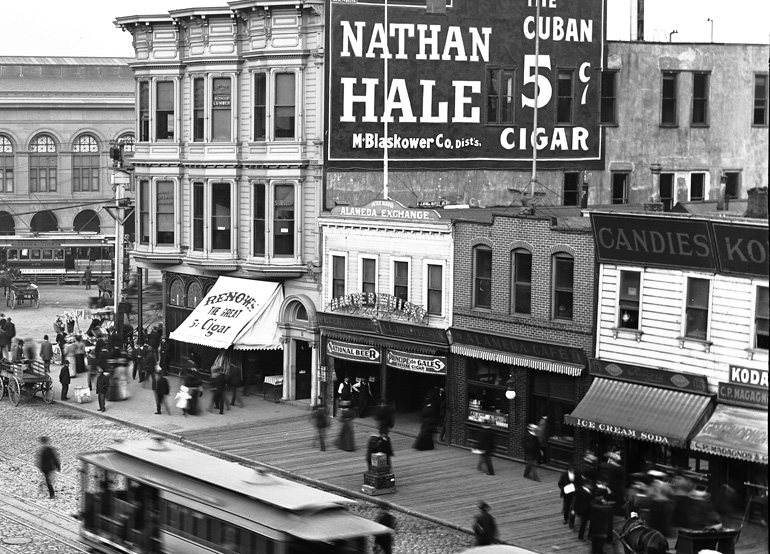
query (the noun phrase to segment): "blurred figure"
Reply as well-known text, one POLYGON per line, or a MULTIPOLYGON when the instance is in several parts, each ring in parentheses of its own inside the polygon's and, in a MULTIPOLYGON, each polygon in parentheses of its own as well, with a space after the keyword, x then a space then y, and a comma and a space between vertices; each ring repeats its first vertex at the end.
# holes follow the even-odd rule
POLYGON ((480 546, 495 544, 499 543, 497 526, 494 518, 490 512, 490 508, 486 502, 482 501, 478 505, 479 511, 474 519, 473 528, 476 544, 480 546))
POLYGON ((99 368, 99 374, 96 381, 96 390, 99 406, 98 411, 102 412, 106 412, 106 397, 109 389, 110 381, 109 374, 101 368, 99 368))
POLYGON ((694 489, 688 494, 688 498, 685 522, 685 527, 693 530, 716 529, 721 528, 722 521, 721 518, 715 510, 711 500, 711 495, 704 490, 694 489))
POLYGON ((61 471, 60 461, 54 448, 49 443, 49 438, 42 435, 39 439, 41 446, 38 452, 38 467, 43 474, 48 491, 50 499, 55 499, 55 494, 53 479, 53 475, 55 471, 61 471))
MULTIPOLYGON (((220 370, 215 370, 212 376, 211 385, 211 393, 212 397, 211 402, 214 408, 219 410, 219 414, 223 415, 226 402, 225 394, 226 392, 226 375, 220 370)), ((209 411, 212 411, 210 404, 209 411)))
POLYGON ((584 476, 581 485, 576 489, 573 512, 580 520, 580 524, 578 532, 578 539, 582 541, 590 518, 591 503, 595 493, 594 483, 588 478, 584 476))
POLYGON ((531 479, 535 481, 540 481, 537 468, 540 452, 540 443, 538 437, 539 426, 535 424, 529 424, 527 427, 527 432, 522 440, 522 445, 525 455, 526 466, 523 476, 531 479))
MULTIPOLYGON (((382 535, 377 535, 374 540, 375 546, 375 552, 379 550, 384 554, 392 554, 393 537, 392 534, 386 534, 382 535)), ((389 512, 387 507, 383 506, 375 520, 378 523, 395 530, 396 525, 394 516, 389 512)))
POLYGON ((666 536, 670 535, 670 527, 672 523, 674 510, 674 492, 672 486, 667 482, 668 476, 663 472, 656 470, 651 470, 647 472, 651 479, 651 484, 646 488, 651 500, 651 508, 650 517, 648 523, 651 527, 666 536))
POLYGON ((420 430, 413 445, 413 449, 421 451, 434 449, 433 433, 434 431, 434 413, 432 404, 428 403, 423 408, 421 414, 421 419, 420 430))
MULTIPOLYGON (((613 537, 612 533, 614 502, 608 499, 608 489, 603 489, 604 493, 600 493, 591 501, 590 510, 590 522, 589 535, 592 540, 592 549, 591 554, 604 554, 604 543, 611 543, 613 537)), ((602 491, 602 489, 597 490, 602 491)))
POLYGON ((357 394, 358 406, 358 418, 364 418, 367 414, 372 396, 370 384, 367 378, 364 377, 357 381, 356 384, 352 386, 353 391, 357 394))
POLYGON ((22 341, 23 355, 24 360, 30 365, 37 357, 37 349, 34 340, 29 338, 24 341, 22 341))
POLYGON ((171 410, 168 401, 168 396, 170 392, 170 385, 168 380, 162 370, 158 369, 155 391, 156 407, 156 415, 161 415, 161 406, 165 406, 167 413, 171 416, 171 410))
POLYGON ((478 436, 478 442, 479 460, 477 464, 477 470, 481 471, 485 466, 487 475, 495 475, 492 460, 492 455, 494 451, 494 433, 491 426, 491 418, 487 416, 483 420, 482 428, 478 436))
POLYGON ((340 419, 342 424, 341 426, 340 433, 336 442, 336 446, 342 450, 351 452, 356 450, 354 434, 352 422, 355 416, 352 407, 351 401, 344 401, 340 403, 342 409, 341 410, 340 419))
MULTIPOLYGON (((318 403, 313 406, 311 414, 311 420, 317 432, 317 438, 320 445, 320 451, 326 451, 326 433, 329 426, 329 420, 326 414, 325 407, 320 396, 319 396, 318 403)), ((315 439, 313 442, 313 447, 315 444, 315 439)))
POLYGON ((391 458, 394 454, 390 438, 386 432, 381 431, 378 433, 372 435, 367 443, 366 461, 368 470, 372 470, 372 455, 378 453, 382 453, 386 455, 389 468, 391 464, 391 458))
POLYGON ((380 404, 375 415, 375 418, 378 423, 379 430, 388 433, 395 425, 395 408, 393 402, 385 402, 383 399, 380 404))

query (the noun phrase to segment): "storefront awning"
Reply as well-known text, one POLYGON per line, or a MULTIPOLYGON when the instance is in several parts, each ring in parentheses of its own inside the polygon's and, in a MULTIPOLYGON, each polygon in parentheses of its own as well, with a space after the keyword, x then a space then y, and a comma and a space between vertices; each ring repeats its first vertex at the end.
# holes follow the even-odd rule
POLYGON ((712 397, 707 395, 703 395, 642 385, 629 382, 598 378, 592 384, 588 392, 570 416, 565 414, 565 422, 582 428, 678 447, 686 447, 689 440, 696 430, 710 414, 712 397))
POLYGON ((224 277, 219 277, 211 290, 181 325, 169 335, 172 340, 218 348, 227 348, 234 344, 236 349, 281 349, 279 332, 277 326, 278 311, 283 301, 283 291, 280 283, 224 277))
POLYGON ((759 463, 768 464, 768 416, 767 411, 723 405, 718 405, 708 422, 693 439, 691 443, 691 449, 707 453, 759 463))

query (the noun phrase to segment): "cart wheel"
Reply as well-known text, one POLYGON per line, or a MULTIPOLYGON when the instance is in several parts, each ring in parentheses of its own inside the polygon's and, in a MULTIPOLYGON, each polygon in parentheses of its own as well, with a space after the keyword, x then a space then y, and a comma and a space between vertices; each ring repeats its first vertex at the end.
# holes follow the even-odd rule
POLYGON ((35 305, 35 308, 39 308, 40 302, 40 296, 38 293, 35 297, 34 301, 35 305))
POLYGON ((20 400, 21 390, 20 383, 16 377, 10 377, 8 383, 9 397, 14 406, 18 406, 20 400))
POLYGON ((52 401, 54 396, 54 389, 52 380, 49 375, 48 381, 41 383, 41 387, 42 397, 45 403, 49 405, 52 401))
POLYGON ((17 303, 17 299, 15 291, 11 291, 10 296, 10 305, 12 310, 16 310, 15 309, 17 303))
POLYGON ((4 397, 5 389, 3 381, 3 378, 0 378, 0 401, 4 397))
POLYGON ((11 303, 11 296, 12 292, 10 291, 9 290, 6 294, 6 306, 9 307, 10 307, 11 303))

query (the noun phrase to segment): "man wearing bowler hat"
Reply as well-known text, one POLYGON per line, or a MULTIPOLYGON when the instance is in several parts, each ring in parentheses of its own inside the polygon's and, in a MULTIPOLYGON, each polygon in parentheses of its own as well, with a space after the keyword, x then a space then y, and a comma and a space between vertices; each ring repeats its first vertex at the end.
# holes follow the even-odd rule
POLYGON ((538 461, 540 453, 540 442, 538 438, 538 424, 528 424, 527 431, 522 441, 522 446, 525 456, 526 466, 523 477, 531 479, 535 481, 540 481, 537 469, 538 461))

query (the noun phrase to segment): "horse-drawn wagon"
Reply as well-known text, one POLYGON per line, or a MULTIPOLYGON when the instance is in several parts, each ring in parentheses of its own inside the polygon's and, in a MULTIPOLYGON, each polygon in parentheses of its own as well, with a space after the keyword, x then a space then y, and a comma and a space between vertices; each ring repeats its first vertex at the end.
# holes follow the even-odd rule
POLYGON ((14 406, 18 406, 22 390, 34 397, 39 391, 45 403, 50 403, 54 396, 54 387, 50 373, 45 372, 43 361, 38 360, 21 362, 10 362, 4 359, 0 359, 0 401, 6 394, 14 406))
POLYGON ((37 285, 28 281, 12 281, 6 299, 7 306, 14 310, 17 305, 22 305, 26 303, 33 304, 38 308, 40 303, 40 294, 37 285))

